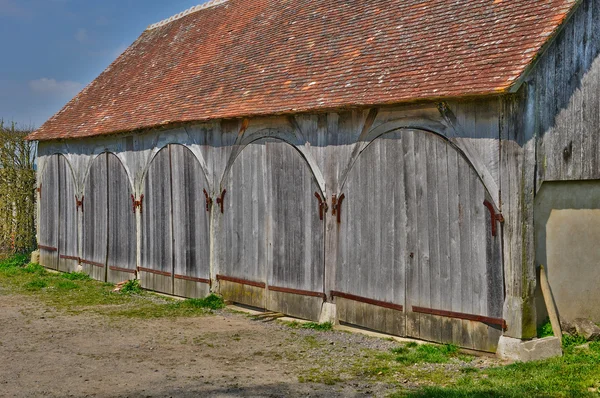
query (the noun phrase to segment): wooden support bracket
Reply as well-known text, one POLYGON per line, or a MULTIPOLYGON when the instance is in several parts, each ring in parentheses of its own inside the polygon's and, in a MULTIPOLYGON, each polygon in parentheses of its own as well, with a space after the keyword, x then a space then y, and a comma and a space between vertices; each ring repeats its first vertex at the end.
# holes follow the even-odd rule
POLYGON ((226 193, 227 192, 225 188, 221 193, 220 197, 217 198, 217 203, 220 207, 221 214, 222 213, 224 213, 224 201, 226 193))
POLYGON ((321 221, 324 219, 324 215, 326 214, 328 210, 328 206, 325 198, 321 196, 318 192, 315 192, 314 195, 317 199, 319 203, 319 217, 321 221))
POLYGON ((84 197, 83 195, 80 201, 77 196, 78 195, 75 195, 76 207, 76 211, 80 211, 79 210, 80 207, 81 209, 82 214, 84 210, 83 202, 84 204, 84 197))
POLYGON ((213 204, 213 200, 209 195, 205 188, 203 191, 205 196, 206 204, 206 211, 209 212, 210 212, 213 204))
POLYGON ((342 204, 345 198, 345 194, 342 194, 338 197, 335 195, 332 196, 332 215, 337 215, 337 224, 341 223, 341 214, 342 204))
POLYGON ((506 221, 501 213, 496 213, 493 204, 486 200, 485 200, 483 204, 484 204, 490 213, 491 219, 491 226, 492 236, 497 236, 497 227, 496 223, 498 222, 503 223, 506 221))
POLYGON ((135 213, 137 208, 141 209, 140 210, 140 214, 144 213, 143 212, 143 203, 144 195, 142 194, 139 201, 136 201, 135 197, 132 193, 131 197, 133 206, 133 212, 135 213))

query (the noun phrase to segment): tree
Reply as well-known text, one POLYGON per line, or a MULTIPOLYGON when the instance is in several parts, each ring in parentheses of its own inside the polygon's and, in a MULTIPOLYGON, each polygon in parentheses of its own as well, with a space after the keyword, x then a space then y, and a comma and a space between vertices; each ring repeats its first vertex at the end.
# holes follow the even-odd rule
POLYGON ((24 139, 33 130, 29 128, 23 129, 17 127, 15 123, 11 123, 10 127, 5 126, 4 121, 0 119, 0 253, 25 253, 35 248, 36 242, 35 222, 36 206, 36 178, 35 165, 36 145, 24 139))

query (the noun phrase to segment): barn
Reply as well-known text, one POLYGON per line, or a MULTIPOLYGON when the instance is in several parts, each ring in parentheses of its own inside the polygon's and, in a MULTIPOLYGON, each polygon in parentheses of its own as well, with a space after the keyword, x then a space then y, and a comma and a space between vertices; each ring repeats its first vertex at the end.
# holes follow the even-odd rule
POLYGON ((600 0, 214 0, 148 27, 101 75, 28 138, 39 142, 38 237, 42 266, 61 271, 83 270, 98 280, 114 283, 137 277, 145 289, 183 297, 203 297, 213 291, 234 302, 316 321, 334 317, 336 321, 388 333, 495 353, 500 340, 523 342, 536 337, 536 325, 547 315, 538 294, 537 265, 545 263, 561 318, 590 317, 600 321, 597 299, 600 222, 600 0))

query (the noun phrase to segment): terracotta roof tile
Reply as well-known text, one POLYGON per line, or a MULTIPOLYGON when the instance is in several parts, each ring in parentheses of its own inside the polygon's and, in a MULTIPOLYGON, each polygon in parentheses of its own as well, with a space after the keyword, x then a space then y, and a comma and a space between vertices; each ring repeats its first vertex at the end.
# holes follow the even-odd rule
POLYGON ((506 92, 524 72, 543 46, 571 12, 577 0, 229 0, 217 0, 208 7, 193 9, 150 27, 115 61, 95 80, 53 117, 28 138, 38 140, 94 136, 160 126, 173 123, 391 103, 449 97, 487 95, 506 92))

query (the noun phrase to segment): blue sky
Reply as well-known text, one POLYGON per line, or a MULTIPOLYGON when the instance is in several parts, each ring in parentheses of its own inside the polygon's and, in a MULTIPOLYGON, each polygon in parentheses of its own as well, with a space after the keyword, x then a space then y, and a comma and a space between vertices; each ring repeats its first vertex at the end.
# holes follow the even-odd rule
POLYGON ((96 77, 150 25, 193 6, 200 4, 205 0, 0 0, 0 117, 6 121, 16 121, 20 127, 38 127, 60 109, 86 85, 96 77))

